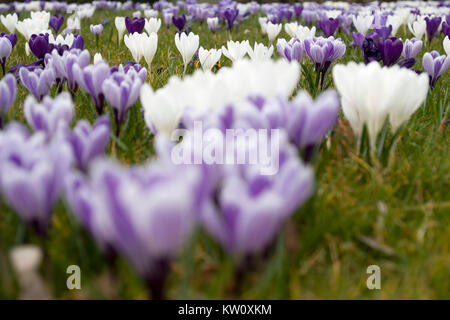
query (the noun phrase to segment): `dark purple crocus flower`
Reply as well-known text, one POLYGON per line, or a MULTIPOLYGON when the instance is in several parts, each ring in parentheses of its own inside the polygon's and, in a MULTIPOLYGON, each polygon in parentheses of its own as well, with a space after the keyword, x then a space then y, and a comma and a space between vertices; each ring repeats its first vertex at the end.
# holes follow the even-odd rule
POLYGON ((50 53, 51 52, 50 48, 49 39, 49 35, 47 34, 38 34, 40 35, 33 34, 30 39, 29 42, 29 46, 31 51, 38 59, 42 59, 44 58, 46 53, 50 53))
POLYGON ((20 79, 19 71, 21 68, 25 68, 30 71, 34 71, 38 69, 42 69, 43 67, 43 63, 44 59, 40 59, 32 63, 25 65, 25 64, 21 62, 11 67, 8 71, 8 73, 13 74, 18 82, 20 79))
POLYGON ((184 14, 177 16, 173 16, 172 18, 172 22, 179 31, 182 31, 186 23, 186 16, 184 14))
POLYGON ((372 38, 366 37, 362 44, 362 49, 364 56, 364 63, 367 64, 373 61, 381 61, 382 59, 382 54, 374 40, 372 38))
POLYGON ((58 33, 60 29, 63 24, 64 20, 64 18, 62 15, 58 15, 56 14, 52 16, 49 21, 49 26, 56 32, 54 33, 58 33))
POLYGON ((390 35, 392 31, 392 25, 387 26, 389 27, 383 27, 374 29, 374 33, 376 33, 378 35, 379 39, 387 39, 390 35))
POLYGON ((13 49, 17 42, 17 37, 15 33, 8 34, 4 32, 1 32, 0 35, 0 37, 4 37, 8 39, 10 42, 12 46, 13 49))
POLYGON ((398 65, 403 68, 406 68, 411 69, 414 65, 416 63, 416 59, 414 58, 402 58, 404 59, 400 59, 397 64, 398 65))
POLYGON ((383 41, 381 39, 378 44, 378 47, 381 53, 382 58, 384 66, 389 66, 395 63, 401 55, 403 50, 403 43, 400 39, 393 37, 390 38, 383 41))
POLYGON ((130 34, 131 34, 135 33, 133 32, 142 33, 143 30, 145 26, 145 18, 140 18, 134 17, 132 20, 131 18, 127 16, 125 19, 125 24, 127 29, 130 34))
POLYGON ((429 42, 430 41, 431 41, 433 37, 434 37, 437 35, 440 24, 442 20, 442 18, 440 17, 432 17, 434 18, 425 17, 426 25, 426 30, 429 42))
POLYGON ((327 37, 333 36, 339 25, 339 20, 337 19, 330 18, 328 19, 324 19, 319 21, 319 26, 323 32, 326 38, 327 37))
POLYGON ((74 48, 82 50, 84 49, 84 38, 80 35, 74 35, 74 40, 71 49, 75 49, 74 48))
POLYGON ((239 13, 239 10, 235 8, 227 8, 224 12, 224 16, 227 23, 227 30, 231 30, 236 19, 239 13))
POLYGON ((300 17, 303 10, 303 5, 299 4, 294 4, 293 8, 294 12, 296 18, 299 18, 300 17))
POLYGON ((442 32, 444 35, 444 37, 447 36, 450 38, 450 23, 449 23, 445 21, 442 24, 442 32))

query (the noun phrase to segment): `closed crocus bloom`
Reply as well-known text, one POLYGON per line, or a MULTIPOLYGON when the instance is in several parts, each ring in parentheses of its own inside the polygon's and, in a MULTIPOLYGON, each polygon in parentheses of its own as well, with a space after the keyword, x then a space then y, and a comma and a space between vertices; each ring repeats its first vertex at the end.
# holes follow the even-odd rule
POLYGON ((389 15, 387 18, 386 22, 386 26, 392 26, 392 30, 391 32, 392 36, 396 36, 397 32, 399 28, 402 24, 403 23, 402 18, 396 15, 389 15))
POLYGON ((90 62, 90 55, 88 50, 84 50, 82 51, 77 49, 73 49, 63 56, 64 69, 64 73, 69 89, 74 93, 77 89, 77 84, 74 72, 75 65, 76 67, 81 69, 81 70, 88 66, 90 62))
POLYGON ((174 15, 172 11, 163 10, 162 15, 163 15, 163 19, 166 26, 168 29, 171 26, 173 17, 174 15))
POLYGON ((116 17, 115 20, 115 26, 118 32, 118 41, 121 42, 126 29, 125 21, 125 17, 116 17))
POLYGON ((17 86, 15 77, 11 74, 6 74, 0 81, 0 126, 4 125, 2 120, 3 114, 7 113, 14 102, 16 98, 17 92, 17 86))
POLYGON ((227 8, 226 10, 225 8, 224 14, 223 14, 227 23, 227 29, 230 30, 231 30, 236 19, 239 13, 239 10, 236 8, 227 8))
POLYGON ((372 150, 375 150, 377 136, 388 117, 394 131, 412 115, 425 100, 428 89, 428 80, 425 74, 418 75, 414 71, 396 66, 390 67, 382 67, 376 62, 372 62, 367 65, 351 62, 346 65, 336 65, 333 69, 333 80, 341 99, 341 105, 345 116, 348 120, 355 134, 360 138, 365 124, 366 124, 372 150))
POLYGON ((12 45, 10 41, 7 37, 0 37, 0 66, 1 64, 3 71, 3 75, 5 72, 5 67, 6 61, 10 55, 12 50, 12 45))
POLYGON ((126 18, 125 16, 125 22, 126 28, 130 34, 132 34, 136 32, 141 34, 145 26, 145 18, 136 18, 136 17, 132 19, 127 16, 126 18))
POLYGON ((268 37, 270 43, 274 43, 273 42, 281 31, 282 25, 280 24, 273 24, 273 23, 269 21, 266 25, 266 29, 268 37))
POLYGON ((268 18, 266 17, 260 17, 259 16, 258 21, 260 25, 262 35, 267 35, 266 24, 267 26, 268 18))
POLYGON ((288 42, 287 43, 285 39, 278 39, 276 47, 278 52, 280 56, 284 58, 288 61, 301 61, 301 60, 303 56, 303 46, 302 42, 298 39, 297 38, 293 38, 288 42))
POLYGON ((48 137, 53 137, 57 132, 58 127, 61 125, 68 126, 72 119, 74 112, 73 102, 69 93, 67 92, 63 92, 54 98, 47 96, 41 102, 37 102, 33 96, 28 96, 24 103, 24 112, 25 118, 32 129, 42 132, 48 137))
POLYGON ((31 51, 38 59, 40 59, 44 58, 45 54, 50 52, 49 39, 49 35, 47 34, 38 34, 40 35, 33 34, 30 39, 28 43, 31 51))
POLYGON ((235 62, 243 58, 248 52, 250 48, 250 45, 248 40, 243 41, 239 42, 240 41, 235 41, 229 40, 231 41, 227 41, 227 47, 222 46, 222 50, 223 54, 233 62, 235 62))
POLYGON ((207 24, 211 32, 215 33, 219 28, 219 18, 217 17, 209 17, 211 18, 207 18, 207 24))
POLYGON ((54 33, 58 33, 64 21, 64 17, 61 15, 54 15, 50 18, 49 22, 49 26, 56 32, 54 33))
POLYGON ((319 26, 326 37, 328 37, 333 36, 337 29, 339 25, 339 20, 337 19, 329 18, 327 19, 323 19, 319 21, 319 26))
POLYGON ((284 25, 284 29, 287 34, 292 38, 296 37, 297 27, 298 29, 298 23, 296 22, 290 22, 292 23, 287 23, 284 25))
POLYGON ((86 172, 90 163, 96 158, 97 158, 104 154, 106 148, 109 142, 110 136, 110 124, 107 116, 101 116, 96 121, 92 127, 85 119, 78 121, 72 132, 68 133, 68 141, 72 147, 73 154, 77 165, 80 170, 86 172))
POLYGON ((384 65, 388 66, 394 64, 398 59, 402 53, 403 49, 403 44, 401 40, 397 38, 393 37, 392 37, 378 43, 378 48, 379 48, 382 55, 383 63, 384 65))
POLYGON ((315 64, 315 68, 321 72, 325 73, 329 67, 332 62, 341 57, 345 54, 346 47, 344 43, 341 39, 335 39, 332 37, 327 38, 319 37, 318 38, 306 39, 304 43, 305 52, 313 62, 315 64))
POLYGON ((102 114, 104 106, 105 96, 102 89, 103 82, 110 76, 110 69, 107 63, 102 61, 94 65, 90 65, 82 69, 78 64, 74 64, 73 69, 73 73, 77 83, 82 89, 90 95, 93 101, 98 114, 102 114))
POLYGON ((1 23, 2 23, 9 32, 9 33, 13 33, 15 31, 17 23, 18 23, 18 17, 16 13, 12 13, 14 14, 8 14, 5 16, 1 15, 0 18, 1 23))
POLYGON ((93 59, 93 63, 96 64, 102 61, 104 61, 104 60, 101 54, 97 52, 97 54, 96 52, 93 59))
POLYGON ((412 58, 416 58, 416 57, 420 52, 422 48, 423 42, 414 38, 410 39, 406 39, 403 45, 403 47, 402 56, 407 59, 412 58))
POLYGON ((37 69, 33 71, 29 71, 27 68, 23 67, 19 71, 19 76, 22 83, 35 98, 39 101, 46 95, 50 92, 50 88, 53 84, 55 80, 55 75, 53 69, 47 68, 43 70, 41 69, 37 69))
POLYGON ((161 24, 161 20, 156 18, 151 18, 145 21, 145 28, 146 32, 150 35, 152 33, 156 33, 159 31, 161 24))
POLYGON ((67 28, 72 31, 81 30, 80 23, 80 18, 76 16, 72 17, 69 17, 67 20, 67 28))
POLYGON ((139 96, 140 90, 142 83, 141 79, 138 77, 132 77, 125 73, 115 72, 102 83, 102 90, 106 99, 110 105, 113 111, 114 117, 116 121, 116 134, 118 135, 121 125, 125 119, 126 113, 135 103, 139 96))
POLYGON ((90 26, 90 30, 93 35, 97 37, 99 37, 101 34, 103 30, 103 26, 102 24, 94 25, 91 24, 90 26))
POLYGON ((71 49, 78 49, 83 50, 84 48, 84 38, 80 35, 74 35, 74 38, 71 49))
POLYGON ((211 70, 214 65, 218 62, 222 54, 222 53, 221 49, 215 50, 217 49, 213 49, 207 50, 202 47, 200 47, 198 53, 199 60, 204 71, 208 71, 211 70))
POLYGON ((48 144, 43 134, 36 134, 29 136, 25 128, 16 126, 8 127, 6 131, 1 133, 0 142, 1 155, 0 160, 0 184, 4 198, 14 211, 40 235, 47 235, 53 209, 63 190, 63 183, 65 175, 69 172, 72 162, 72 154, 69 146, 64 141, 54 140, 48 144))
POLYGON ((416 21, 408 23, 408 27, 410 31, 414 36, 416 39, 421 40, 426 31, 426 27, 427 25, 425 20, 421 18, 420 18, 416 21))
POLYGON ((446 36, 443 42, 443 46, 445 51, 448 57, 449 55, 450 57, 450 41, 449 36, 446 36))
POLYGON ((124 42, 127 47, 130 51, 133 57, 133 60, 137 63, 139 63, 142 58, 143 54, 142 45, 142 39, 143 35, 136 32, 134 33, 129 35, 125 35, 124 40, 124 42))
POLYGON ((15 46, 17 42, 17 38, 16 34, 12 33, 11 34, 7 34, 3 32, 1 32, 0 35, 0 37, 4 38, 3 37, 7 38, 10 42, 12 46, 13 49, 14 47, 15 46))
POLYGON ((186 16, 183 14, 179 16, 174 16, 172 17, 172 21, 174 25, 179 31, 183 30, 184 27, 186 23, 186 16))
POLYGON ((158 11, 156 10, 150 9, 146 9, 148 10, 144 10, 144 14, 147 19, 154 18, 156 18, 158 15, 158 11))
POLYGON ((142 54, 149 68, 150 68, 151 64, 156 52, 158 44, 158 35, 155 33, 151 33, 147 36, 144 32, 143 34, 142 45, 142 54))
POLYGON ((357 31, 365 35, 367 35, 368 30, 372 27, 372 25, 374 18, 372 15, 366 15, 368 16, 361 15, 357 15, 359 16, 353 16, 353 23, 357 31))
POLYGON ((272 45, 269 46, 271 47, 266 47, 264 44, 255 42, 254 47, 254 48, 249 47, 248 52, 248 54, 252 60, 266 61, 267 60, 271 59, 274 49, 272 45))
POLYGON ((424 69, 429 76, 430 87, 434 89, 436 82, 441 75, 445 73, 450 66, 450 56, 441 55, 436 50, 431 52, 426 52, 423 57, 422 64, 424 69))
POLYGON ((442 19, 441 17, 425 17, 426 25, 426 27, 427 37, 430 42, 434 36, 435 37, 438 34, 442 19))
POLYGON ((295 37, 302 41, 309 38, 313 38, 315 35, 316 31, 316 27, 312 26, 314 27, 308 28, 309 27, 299 25, 296 32, 295 37))
POLYGON ((184 65, 184 73, 186 72, 187 66, 196 52, 199 46, 199 36, 191 32, 187 36, 185 32, 175 34, 175 42, 176 46, 182 57, 184 65))

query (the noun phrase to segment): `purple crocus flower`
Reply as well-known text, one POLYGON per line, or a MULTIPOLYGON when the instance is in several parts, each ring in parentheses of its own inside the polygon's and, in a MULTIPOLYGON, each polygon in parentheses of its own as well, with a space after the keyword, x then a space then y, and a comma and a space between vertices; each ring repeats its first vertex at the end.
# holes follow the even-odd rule
POLYGON ((353 48, 357 48, 355 47, 357 46, 362 49, 363 49, 363 44, 366 38, 363 33, 357 32, 353 32, 352 35, 353 39, 352 44, 353 48))
POLYGON ((364 63, 367 64, 373 61, 380 61, 383 59, 382 54, 376 42, 371 38, 367 37, 368 38, 365 38, 362 44, 362 49, 364 56, 364 63))
POLYGON ((62 15, 58 15, 56 14, 52 16, 49 21, 49 26, 56 32, 54 33, 58 33, 60 29, 63 24, 64 20, 64 18, 62 15))
POLYGON ((223 14, 225 19, 227 23, 227 30, 231 30, 236 19, 239 13, 239 10, 236 8, 227 8, 224 12, 223 14))
POLYGON ((323 32, 326 38, 327 37, 333 36, 339 25, 339 20, 337 19, 330 18, 328 19, 323 19, 319 21, 319 26, 323 32))
POLYGON ((401 55, 403 50, 403 43, 400 39, 393 37, 392 37, 385 40, 380 40, 378 44, 378 47, 381 53, 382 58, 384 66, 389 66, 395 63, 401 55))
POLYGON ((433 51, 431 52, 427 52, 424 54, 422 62, 424 70, 426 71, 429 76, 430 80, 430 88, 434 88, 437 81, 440 76, 445 73, 450 66, 450 56, 443 55, 439 55, 438 51, 433 51))
POLYGON ((175 27, 180 31, 182 31, 186 23, 186 17, 183 13, 182 15, 172 17, 172 21, 175 27))
POLYGON ((284 58, 290 62, 293 60, 296 61, 301 61, 301 60, 303 56, 303 46, 302 42, 298 39, 297 38, 293 38, 288 42, 287 43, 285 39, 278 39, 276 47, 278 52, 280 56, 284 58))
POLYGON ((51 47, 49 43, 49 35, 47 34, 38 34, 40 35, 33 34, 30 39, 29 42, 29 46, 32 53, 39 59, 43 59, 45 56, 45 54, 51 52, 51 47))
POLYGON ((0 135, 0 183, 2 192, 6 201, 22 219, 32 227, 38 234, 43 236, 47 234, 53 209, 63 190, 64 184, 64 178, 70 169, 72 162, 72 154, 69 146, 61 140, 54 140, 48 143, 43 134, 35 134, 31 136, 23 126, 16 124, 11 124, 0 135))
POLYGON ((447 36, 450 38, 450 23, 449 23, 445 21, 442 24, 442 32, 444 35, 444 37, 447 36))
POLYGON ((127 16, 125 19, 125 24, 127 29, 130 34, 131 34, 135 33, 133 32, 142 33, 143 30, 145 26, 145 18, 140 18, 134 17, 132 20, 131 18, 127 16))
POLYGON ((76 64, 73 67, 73 71, 74 77, 79 86, 86 92, 90 95, 93 101, 98 114, 102 114, 104 108, 105 96, 102 89, 103 82, 110 76, 110 69, 107 63, 102 61, 94 65, 90 65, 84 68, 82 68, 76 64))
POLYGON ((414 38, 410 39, 406 39, 403 45, 403 49, 402 56, 407 59, 412 58, 416 58, 416 57, 422 49, 423 43, 421 40, 418 40, 414 38))
POLYGON ((5 69, 6 61, 10 55, 12 50, 12 45, 9 39, 5 37, 0 37, 0 64, 2 68, 3 74, 4 76, 5 72, 5 69))
POLYGON ((441 17, 432 17, 434 18, 425 17, 426 25, 426 29, 428 40, 431 41, 433 37, 437 35, 438 34, 438 30, 441 23, 442 19, 441 17))
POLYGON ((388 39, 392 31, 392 25, 388 25, 390 26, 377 28, 372 31, 378 35, 378 39, 383 40, 388 39))
POLYGON ((14 48, 17 42, 17 37, 15 33, 8 34, 4 32, 1 32, 0 34, 0 38, 4 37, 8 39, 10 42, 12 46, 12 48, 14 48))
POLYGON ((29 71, 26 67, 22 67, 19 71, 19 76, 22 83, 35 98, 39 101, 41 101, 43 97, 49 93, 50 88, 53 84, 55 80, 55 75, 53 69, 49 68, 43 69, 36 69, 33 71, 29 71))
POLYGON ((42 132, 49 138, 53 137, 57 132, 60 125, 69 126, 74 113, 73 103, 70 94, 67 92, 62 92, 53 99, 47 95, 40 103, 36 101, 33 96, 28 96, 25 101, 24 106, 24 114, 28 123, 33 130, 42 132))
POLYGON ((74 35, 74 41, 73 41, 71 49, 78 49, 83 50, 84 48, 84 38, 80 35, 74 35))
POLYGON ((346 48, 344 42, 340 39, 335 39, 332 37, 327 38, 319 37, 304 40, 304 44, 305 52, 313 62, 315 65, 316 70, 318 70, 323 73, 327 71, 332 62, 341 57, 345 54, 346 48))
POLYGON ((116 123, 116 135, 118 135, 120 131, 120 126, 124 121, 126 113, 134 104, 139 97, 140 90, 142 83, 141 79, 137 75, 133 77, 125 73, 119 72, 115 72, 103 82, 102 89, 106 98, 112 109, 116 123))
POLYGON ((17 92, 17 85, 15 77, 11 74, 6 74, 0 81, 0 128, 3 128, 3 115, 7 113, 14 102, 16 98, 17 92))
POLYGON ((165 24, 168 29, 172 23, 172 19, 174 15, 172 11, 169 11, 165 10, 162 12, 163 18, 164 24, 165 24))
POLYGON ((90 163, 96 158, 104 154, 106 148, 109 142, 110 134, 110 123, 108 117, 104 116, 100 116, 96 121, 92 127, 89 122, 83 119, 78 121, 72 132, 68 136, 68 140, 72 148, 73 152, 78 168, 84 172, 86 172, 90 163))

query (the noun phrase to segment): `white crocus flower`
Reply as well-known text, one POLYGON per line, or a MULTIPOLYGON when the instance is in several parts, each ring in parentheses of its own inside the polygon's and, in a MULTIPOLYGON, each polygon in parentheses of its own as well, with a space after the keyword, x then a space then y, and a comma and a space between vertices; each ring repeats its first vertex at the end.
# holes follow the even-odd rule
POLYGON ((134 62, 139 63, 143 56, 143 52, 142 47, 143 45, 142 34, 135 32, 133 34, 129 35, 125 35, 124 40, 124 42, 127 47, 131 53, 133 58, 134 62))
POLYGON ((0 18, 1 23, 2 23, 9 32, 10 33, 14 33, 18 21, 18 17, 16 13, 12 13, 14 14, 8 14, 5 16, 1 15, 0 18))
POLYGON ((268 37, 270 43, 274 43, 273 42, 281 31, 282 25, 280 24, 273 24, 273 23, 269 21, 266 25, 266 29, 268 37))
POLYGON ((202 47, 200 47, 198 52, 199 60, 204 71, 208 71, 212 69, 212 68, 219 60, 222 54, 222 50, 220 49, 213 49, 207 50, 202 47))
POLYGON ((290 23, 285 23, 284 28, 285 32, 292 38, 293 38, 297 35, 296 34, 298 27, 298 23, 296 22, 292 22, 290 23))
POLYGON ((144 10, 144 16, 148 19, 152 18, 156 18, 158 15, 158 11, 156 10, 150 9, 146 9, 148 10, 144 10))
POLYGON ((399 28, 402 24, 403 23, 402 18, 396 15, 391 15, 387 17, 386 26, 392 25, 392 33, 391 31, 392 36, 395 36, 397 33, 399 28))
POLYGON ((363 34, 364 35, 366 35, 368 31, 372 26, 372 25, 374 18, 372 15, 366 15, 368 16, 361 15, 357 15, 359 16, 353 16, 353 23, 357 31, 363 34))
POLYGON ((266 17, 260 17, 259 16, 258 21, 260 25, 262 35, 266 35, 267 33, 266 25, 268 20, 268 18, 266 17))
POLYGON ((69 48, 73 46, 72 45, 74 40, 74 35, 70 33, 71 34, 67 34, 65 37, 61 35, 61 34, 55 37, 51 35, 49 37, 49 43, 51 43, 57 45, 67 45, 69 48))
POLYGON ((298 25, 298 27, 296 31, 295 37, 302 41, 303 41, 306 39, 315 37, 316 29, 316 27, 314 26, 310 28, 306 27, 307 26, 298 25))
POLYGON ((176 46, 182 57, 184 66, 184 73, 186 72, 187 66, 197 50, 199 46, 199 36, 191 32, 187 36, 185 32, 175 34, 175 42, 176 46))
POLYGON ((72 16, 67 19, 67 28, 71 30, 81 30, 80 23, 80 18, 76 16, 72 16))
POLYGON ((151 64, 156 52, 158 44, 158 35, 155 33, 151 33, 148 36, 144 33, 143 32, 141 37, 142 45, 142 54, 149 68, 150 68, 151 64))
POLYGON ((342 14, 341 10, 327 10, 326 13, 326 15, 328 19, 330 18, 337 19, 338 17, 338 16, 342 14))
POLYGON ((161 19, 153 18, 149 18, 151 19, 145 20, 145 25, 144 27, 147 33, 149 34, 153 33, 157 33, 159 31, 161 24, 161 19))
POLYGON ((408 23, 408 27, 411 33, 413 34, 416 39, 421 40, 426 31, 426 22, 424 19, 420 18, 419 19, 411 23, 408 23))
POLYGON ((116 17, 115 20, 115 26, 118 32, 118 39, 119 43, 121 42, 126 29, 125 20, 125 18, 123 17, 116 17))
POLYGON ((374 151, 377 136, 388 117, 393 130, 396 131, 419 107, 425 101, 429 85, 428 75, 424 72, 420 75, 406 68, 401 68, 397 66, 389 67, 381 67, 378 62, 372 62, 367 65, 351 62, 346 65, 338 64, 333 69, 333 78, 335 86, 341 97, 341 103, 344 115, 348 120, 353 130, 357 136, 361 136, 364 124, 367 126, 371 147, 374 151))
POLYGON ((48 29, 50 18, 50 13, 45 11, 33 11, 35 12, 31 12, 30 15, 31 19, 35 21, 42 26, 43 29, 48 29))
POLYGON ((97 54, 96 52, 93 58, 93 63, 96 64, 104 60, 101 54, 97 52, 97 54))
POLYGON ((254 47, 254 48, 249 47, 248 51, 249 57, 253 60, 265 61, 271 59, 272 53, 273 55, 274 47, 271 45, 270 47, 266 47, 264 44, 255 42, 254 47))
POLYGON ((225 56, 230 59, 233 63, 241 59, 247 54, 250 47, 249 41, 247 40, 239 42, 240 41, 233 41, 231 40, 227 42, 227 47, 222 46, 222 51, 225 56))
POLYGON ((446 36, 443 42, 443 46, 447 56, 450 56, 450 40, 448 36, 446 36))

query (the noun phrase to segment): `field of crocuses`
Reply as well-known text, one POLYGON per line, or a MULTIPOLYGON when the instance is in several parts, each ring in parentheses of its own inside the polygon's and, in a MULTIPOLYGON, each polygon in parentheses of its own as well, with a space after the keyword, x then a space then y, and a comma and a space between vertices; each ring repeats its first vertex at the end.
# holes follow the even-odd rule
POLYGON ((0 299, 331 299, 450 298, 450 160, 449 156, 450 96, 450 3, 445 1, 412 1, 360 4, 340 2, 281 4, 242 3, 226 0, 212 4, 190 0, 171 2, 162 0, 152 3, 97 1, 87 4, 35 1, 0 5, 0 264, 0 299), (381 278, 371 283, 371 270, 377 269, 381 278))

